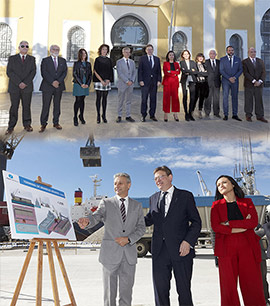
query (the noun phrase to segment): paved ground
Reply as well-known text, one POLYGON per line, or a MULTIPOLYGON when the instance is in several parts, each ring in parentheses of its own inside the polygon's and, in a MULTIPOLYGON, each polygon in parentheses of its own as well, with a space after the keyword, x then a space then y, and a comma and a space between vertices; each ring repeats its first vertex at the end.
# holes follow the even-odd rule
MULTIPOLYGON (((42 135, 38 132, 40 125, 39 120, 41 108, 41 93, 33 94, 32 105, 32 115, 34 132, 28 133, 28 137, 48 138, 55 137, 66 138, 70 139, 87 138, 89 133, 93 132, 96 139, 114 138, 123 137, 192 137, 196 136, 209 137, 238 137, 244 134, 250 134, 253 138, 264 137, 268 137, 270 125, 255 120, 251 123, 244 120, 240 122, 230 119, 225 121, 211 117, 211 120, 199 119, 195 111, 196 122, 185 122, 182 104, 181 103, 180 122, 175 122, 170 114, 169 122, 163 122, 162 101, 162 92, 158 92, 157 114, 158 122, 153 122, 148 119, 145 123, 140 122, 140 90, 135 90, 132 106, 132 117, 136 120, 135 124, 124 121, 120 123, 115 122, 117 115, 117 90, 112 90, 108 97, 107 124, 102 123, 98 125, 96 122, 95 97, 95 93, 90 93, 90 96, 86 98, 86 104, 85 115, 86 125, 73 126, 73 105, 74 99, 71 93, 63 93, 60 122, 63 127, 63 131, 58 131, 53 128, 51 122, 51 116, 49 119, 49 124, 47 130, 42 135)), ((0 94, 0 135, 4 133, 7 127, 8 121, 8 114, 10 103, 8 94, 0 94)), ((264 90, 265 117, 270 121, 270 90, 264 90)), ((239 92, 239 117, 244 118, 244 111, 243 92, 239 92)), ((22 132, 21 111, 19 117, 19 121, 14 132, 22 132)))
MULTIPOLYGON (((83 250, 63 250, 62 255, 72 287, 73 292, 78 306, 103 306, 102 270, 101 265, 98 262, 98 255, 99 251, 83 250)), ((214 258, 211 249, 199 249, 194 263, 192 286, 194 305, 199 306, 216 306, 220 305, 219 296, 219 286, 218 271, 214 263, 214 258)), ((13 294, 26 254, 23 250, 16 250, 12 251, 0 251, 0 306, 6 306, 10 304, 13 294)), ((133 296, 132 306, 154 306, 151 272, 151 256, 138 259, 133 296)), ((35 305, 36 276, 37 258, 37 250, 35 250, 30 263, 17 305, 19 306, 30 305, 35 305)), ((44 256, 43 277, 43 298, 42 305, 54 305, 52 290, 50 284, 50 277, 47 256, 44 256)), ((59 294, 62 306, 68 304, 69 300, 56 257, 55 262, 59 294)), ((174 282, 172 282, 171 297, 171 305, 178 305, 174 282)), ((270 279, 268 274, 268 281, 270 279)))

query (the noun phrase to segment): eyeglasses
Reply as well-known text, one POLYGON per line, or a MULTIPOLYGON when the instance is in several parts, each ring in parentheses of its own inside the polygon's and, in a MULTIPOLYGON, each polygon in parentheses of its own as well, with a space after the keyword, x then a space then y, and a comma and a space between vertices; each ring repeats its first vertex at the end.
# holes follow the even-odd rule
POLYGON ((27 45, 20 45, 21 48, 29 48, 29 46, 27 45))
POLYGON ((155 182, 159 180, 161 180, 165 177, 167 176, 165 175, 160 175, 162 176, 155 177, 154 180, 155 182))

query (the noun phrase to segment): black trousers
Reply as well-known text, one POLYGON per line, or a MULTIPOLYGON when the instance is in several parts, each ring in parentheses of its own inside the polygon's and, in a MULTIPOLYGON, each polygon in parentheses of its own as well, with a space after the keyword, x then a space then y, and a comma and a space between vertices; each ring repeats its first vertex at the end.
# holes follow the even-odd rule
POLYGON ((195 109, 198 98, 199 100, 199 110, 202 111, 204 104, 205 99, 208 97, 209 91, 208 83, 206 82, 197 82, 195 86, 195 90, 196 94, 195 103, 194 109, 195 109))
POLYGON ((260 118, 264 117, 264 109, 262 96, 263 92, 263 88, 261 87, 256 87, 248 88, 250 87, 245 87, 244 92, 245 102, 244 106, 244 110, 246 114, 246 116, 251 117, 253 112, 253 106, 255 101, 255 110, 256 118, 260 118))
POLYGON ((76 96, 74 104, 74 117, 77 117, 78 112, 80 109, 80 114, 79 116, 82 120, 84 117, 85 100, 85 96, 76 96))
POLYGON ((11 107, 10 106, 8 129, 12 129, 16 126, 18 119, 18 110, 20 102, 21 100, 22 102, 22 116, 23 126, 25 127, 31 125, 31 106, 32 92, 28 92, 26 93, 22 90, 18 90, 20 91, 10 93, 11 107))
POLYGON ((189 107, 188 109, 187 102, 187 92, 186 83, 181 83, 182 87, 183 99, 183 103, 185 114, 192 114, 195 108, 196 98, 196 94, 195 83, 193 82, 189 82, 189 86, 188 84, 190 95, 190 100, 189 107))
POLYGON ((141 115, 144 117, 148 116, 147 115, 147 105, 148 95, 150 98, 150 106, 149 113, 150 117, 154 117, 155 116, 156 108, 157 88, 157 82, 152 79, 150 83, 147 85, 141 86, 141 115))
POLYGON ((170 283, 172 275, 172 270, 174 275, 176 283, 176 289, 177 289, 179 305, 184 306, 189 306, 193 305, 190 286, 191 286, 191 281, 193 265, 193 259, 189 257, 187 258, 183 258, 178 261, 172 260, 166 246, 166 242, 164 242, 160 253, 156 259, 154 256, 152 261, 153 267, 153 276, 155 299, 155 306, 170 306, 170 300, 169 295, 170 287, 170 283))
POLYGON ((96 104, 97 116, 100 117, 100 113, 101 101, 102 99, 102 117, 105 118, 106 118, 106 114, 107 102, 108 91, 104 91, 96 90, 96 104))
POLYGON ((41 125, 46 125, 48 121, 50 107, 52 98, 53 98, 53 124, 57 124, 59 123, 60 111, 60 105, 62 94, 62 90, 56 89, 52 90, 54 91, 43 91, 42 94, 42 110, 40 118, 40 121, 41 125))

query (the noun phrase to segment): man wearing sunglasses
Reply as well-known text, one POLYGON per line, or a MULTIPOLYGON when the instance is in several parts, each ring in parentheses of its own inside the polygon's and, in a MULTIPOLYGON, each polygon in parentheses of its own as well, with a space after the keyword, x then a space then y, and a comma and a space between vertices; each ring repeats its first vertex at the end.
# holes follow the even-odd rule
POLYGON ((190 286, 191 282, 193 262, 195 255, 194 247, 200 233, 201 227, 201 221, 192 193, 188 191, 179 189, 172 185, 173 176, 171 171, 167 166, 162 166, 154 169, 154 178, 156 185, 160 191, 153 194, 150 198, 150 209, 145 218, 146 226, 154 225, 154 230, 152 238, 152 265, 155 300, 155 306, 166 306, 170 305, 170 282, 173 270, 176 283, 179 305, 193 305, 190 286))
POLYGON ((14 127, 15 127, 18 120, 18 109, 21 100, 22 102, 22 120, 24 128, 28 133, 33 131, 31 124, 31 101, 33 89, 33 80, 36 74, 36 70, 35 57, 27 54, 29 49, 29 45, 27 41, 21 41, 19 45, 19 53, 15 55, 9 57, 7 68, 6 72, 9 79, 8 90, 10 97, 11 105, 9 113, 9 119, 8 128, 5 134, 10 134, 14 131, 14 127))

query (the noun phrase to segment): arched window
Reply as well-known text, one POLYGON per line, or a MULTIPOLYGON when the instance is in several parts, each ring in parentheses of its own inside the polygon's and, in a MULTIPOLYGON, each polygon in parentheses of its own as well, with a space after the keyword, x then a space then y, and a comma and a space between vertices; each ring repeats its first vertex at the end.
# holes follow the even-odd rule
POLYGON ((260 27, 261 35, 263 42, 262 46, 261 47, 261 56, 263 61, 264 61, 266 69, 266 72, 265 87, 270 87, 270 8, 264 15, 262 19, 260 27))
POLYGON ((8 59, 11 54, 11 50, 12 44, 11 40, 12 36, 12 31, 9 25, 5 23, 0 23, 0 60, 8 60, 8 59))
POLYGON ((116 21, 112 28, 111 35, 111 39, 113 46, 128 45, 135 45, 144 46, 148 44, 149 38, 148 30, 147 29, 143 22, 137 18, 133 16, 125 16, 116 21))
POLYGON ((172 50, 174 51, 177 60, 180 60, 180 56, 183 50, 187 49, 187 36, 182 31, 178 31, 174 33, 172 37, 172 50))
POLYGON ((68 34, 67 53, 67 61, 76 61, 78 57, 78 53, 79 49, 84 48, 85 42, 85 33, 84 29, 79 26, 74 26, 69 30, 68 34))
POLYGON ((235 34, 231 36, 229 40, 229 44, 234 48, 234 55, 242 59, 243 59, 243 41, 240 35, 236 34, 235 34))

